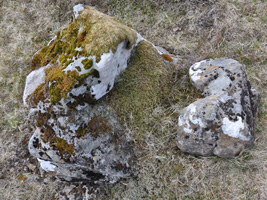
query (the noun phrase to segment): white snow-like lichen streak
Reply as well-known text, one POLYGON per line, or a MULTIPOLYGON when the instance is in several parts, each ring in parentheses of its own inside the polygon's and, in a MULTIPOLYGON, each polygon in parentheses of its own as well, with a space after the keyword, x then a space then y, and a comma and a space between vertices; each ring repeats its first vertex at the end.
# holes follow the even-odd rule
POLYGON ((49 45, 57 39, 57 36, 53 36, 55 37, 53 38, 48 42, 47 47, 49 45))
POLYGON ((196 108, 195 104, 190 104, 187 109, 190 114, 189 113, 189 118, 192 123, 196 125, 200 125, 198 126, 203 127, 203 124, 201 119, 200 118, 196 118, 195 115, 196 112, 196 108))
POLYGON ((185 113, 181 116, 179 116, 178 125, 181 126, 186 125, 186 127, 184 127, 184 131, 187 133, 191 133, 194 131, 191 128, 190 122, 196 125, 199 125, 200 127, 204 127, 204 125, 201 119, 200 118, 196 118, 195 114, 196 112, 196 106, 194 104, 190 104, 187 108, 186 113, 185 113))
POLYGON ((119 44, 115 53, 113 53, 111 49, 110 49, 109 53, 105 53, 101 56, 101 60, 97 63, 96 64, 95 68, 99 73, 100 78, 98 79, 102 82, 91 87, 91 95, 97 100, 103 96, 110 91, 113 87, 115 80, 115 79, 120 73, 126 69, 128 60, 130 58, 132 50, 134 49, 143 38, 137 32, 137 39, 135 44, 133 45, 131 49, 126 49, 126 41, 124 41, 119 44))
POLYGON ((79 12, 83 10, 84 10, 84 5, 82 4, 77 4, 79 5, 75 5, 73 8, 73 12, 75 17, 76 20, 79 15, 79 12))
POLYGON ((194 82, 200 79, 201 76, 198 75, 203 72, 202 71, 202 70, 197 68, 201 67, 200 66, 202 62, 204 62, 206 61, 201 61, 201 62, 198 62, 191 66, 189 72, 190 77, 193 82, 194 82))
POLYGON ((48 161, 47 161, 37 158, 40 163, 41 167, 41 168, 47 172, 55 171, 56 166, 50 163, 52 162, 48 161))
POLYGON ((27 104, 26 100, 29 95, 33 93, 38 86, 43 83, 45 83, 45 71, 44 71, 50 65, 45 66, 33 71, 27 76, 26 81, 23 97, 23 101, 25 106, 27 106, 27 104))
POLYGON ((250 138, 243 135, 242 134, 241 129, 244 130, 244 122, 243 124, 242 119, 239 115, 238 118, 237 116, 238 120, 234 122, 230 121, 229 118, 225 117, 224 116, 223 122, 222 129, 224 133, 225 134, 231 137, 238 138, 244 141, 249 141, 250 139, 250 138))
POLYGON ((77 47, 73 50, 78 51, 82 51, 82 47, 77 47))
POLYGON ((185 127, 183 128, 185 132, 190 134, 190 133, 194 132, 193 131, 190 126, 189 119, 188 121, 188 116, 187 114, 189 113, 185 113, 183 116, 179 116, 178 125, 179 126, 183 126, 185 123, 187 127, 185 127))

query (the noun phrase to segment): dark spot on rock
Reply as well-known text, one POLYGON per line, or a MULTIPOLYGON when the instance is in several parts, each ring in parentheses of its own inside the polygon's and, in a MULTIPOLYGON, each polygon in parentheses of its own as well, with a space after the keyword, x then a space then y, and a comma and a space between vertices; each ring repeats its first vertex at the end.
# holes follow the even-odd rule
POLYGON ((189 138, 188 134, 186 137, 185 135, 185 139, 189 139, 189 138))
POLYGON ((208 144, 209 146, 213 146, 213 144, 208 144))
POLYGON ((230 78, 231 81, 234 81, 235 79, 234 75, 233 77, 232 75, 230 78))
POLYGON ((39 154, 41 157, 45 154, 43 152, 39 152, 39 154))
POLYGON ((241 76, 239 72, 237 75, 237 77, 240 77, 241 76))
POLYGON ((227 69, 224 71, 228 73, 228 74, 232 74, 233 73, 229 70, 227 69))
POLYGON ((197 128, 194 128, 195 133, 197 130, 197 128))
POLYGON ((218 78, 218 74, 217 73, 214 77, 214 79, 217 79, 218 78))
POLYGON ((80 72, 81 72, 81 68, 79 66, 75 66, 76 69, 80 72))
POLYGON ((126 49, 130 49, 131 48, 131 44, 129 40, 127 40, 125 47, 126 49))
POLYGON ((117 67, 118 68, 121 66, 118 64, 117 67))
POLYGON ((111 88, 111 86, 112 85, 108 84, 106 92, 109 92, 111 88))
POLYGON ((39 144, 39 139, 38 138, 34 138, 33 145, 34 148, 38 148, 39 144))
POLYGON ((94 70, 92 73, 92 76, 96 78, 100 78, 99 71, 95 69, 94 70))
POLYGON ((92 180, 97 180, 104 179, 105 176, 103 174, 97 173, 91 171, 87 171, 82 174, 86 175, 86 177, 90 178, 92 180))

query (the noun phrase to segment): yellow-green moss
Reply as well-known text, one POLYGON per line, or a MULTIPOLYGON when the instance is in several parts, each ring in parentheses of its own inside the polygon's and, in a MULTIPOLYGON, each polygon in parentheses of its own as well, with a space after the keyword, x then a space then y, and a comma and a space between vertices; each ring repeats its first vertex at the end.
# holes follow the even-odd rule
POLYGON ((56 143, 56 147, 60 154, 67 153, 71 155, 74 155, 74 149, 72 144, 68 144, 64 139, 57 137, 56 137, 54 141, 56 143))
POLYGON ((60 101, 60 99, 65 98, 67 97, 67 93, 72 89, 79 78, 78 79, 79 76, 77 71, 66 71, 68 72, 61 71, 65 68, 61 66, 57 66, 48 68, 45 70, 46 74, 45 81, 51 83, 49 90, 50 100, 52 104, 60 101))
POLYGON ((80 82, 84 79, 90 75, 94 76, 95 77, 99 77, 99 74, 97 70, 93 69, 88 73, 80 75, 78 73, 76 70, 64 72, 65 71, 61 71, 65 68, 61 66, 57 66, 53 67, 50 67, 45 70, 46 74, 45 80, 46 82, 50 82, 51 84, 49 88, 50 101, 52 104, 57 103, 63 98, 64 100, 67 96, 67 93, 73 89, 75 84, 80 82))
POLYGON ((83 64, 85 69, 90 69, 91 68, 93 64, 93 60, 91 59, 85 58, 87 59, 82 60, 82 64, 83 64))
POLYGON ((169 92, 168 83, 168 64, 165 63, 163 59, 158 53, 156 49, 148 42, 142 40, 138 45, 134 56, 130 64, 122 75, 121 77, 122 81, 116 83, 110 95, 110 104, 118 113, 123 119, 129 122, 133 122, 136 127, 146 127, 146 119, 150 114, 150 110, 158 105, 162 105, 167 98, 169 92))
POLYGON ((76 133, 79 138, 80 137, 84 136, 86 134, 86 130, 84 128, 80 127, 76 130, 76 133))

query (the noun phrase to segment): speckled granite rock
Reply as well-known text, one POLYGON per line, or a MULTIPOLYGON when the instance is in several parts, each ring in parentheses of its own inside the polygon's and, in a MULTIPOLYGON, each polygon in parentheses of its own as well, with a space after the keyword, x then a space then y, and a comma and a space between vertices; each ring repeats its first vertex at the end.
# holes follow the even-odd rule
POLYGON ((58 32, 56 37, 46 46, 35 54, 31 63, 31 72, 27 77, 23 100, 26 106, 30 107, 30 114, 35 116, 36 129, 29 143, 29 150, 32 155, 37 158, 44 170, 62 179, 69 181, 116 182, 119 178, 136 176, 136 159, 133 148, 133 144, 124 126, 124 119, 131 117, 133 123, 140 125, 144 116, 146 106, 158 105, 162 99, 164 82, 168 80, 165 71, 166 64, 164 58, 152 44, 144 40, 138 33, 108 16, 103 14, 88 6, 78 5, 74 7, 73 21, 64 29, 58 32), (112 89, 117 79, 121 79, 113 93, 112 89))
POLYGON ((251 87, 246 75, 244 67, 234 59, 223 59, 205 60, 194 64, 190 69, 189 74, 194 85, 202 94, 204 98, 199 99, 185 108, 180 115, 178 124, 177 145, 182 151, 202 156, 216 155, 220 157, 233 157, 239 154, 245 148, 251 146, 254 140, 254 134, 253 130, 254 124, 254 117, 257 111, 257 107, 259 102, 259 96, 256 90, 251 87))

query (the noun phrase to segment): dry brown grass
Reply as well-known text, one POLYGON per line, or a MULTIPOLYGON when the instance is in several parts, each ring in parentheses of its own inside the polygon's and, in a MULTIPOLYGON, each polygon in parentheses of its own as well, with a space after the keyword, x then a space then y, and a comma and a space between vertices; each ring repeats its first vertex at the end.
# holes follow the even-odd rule
MULTIPOLYGON (((22 96, 25 80, 32 55, 52 38, 56 32, 68 23, 72 6, 79 2, 97 6, 100 11, 104 11, 140 32, 147 39, 182 57, 182 62, 176 67, 187 68, 196 61, 212 57, 229 57, 237 60, 245 65, 252 84, 261 94, 261 103, 255 131, 256 139, 254 147, 245 151, 235 159, 223 159, 215 157, 197 157, 182 153, 178 150, 175 144, 175 132, 173 128, 180 110, 187 102, 180 101, 168 108, 159 107, 151 112, 149 122, 154 126, 138 142, 143 145, 138 154, 141 168, 138 178, 123 180, 114 185, 100 186, 94 189, 97 197, 105 199, 267 199, 267 90, 267 56, 267 16, 266 12, 267 2, 263 0, 216 1, 212 0, 153 0, 137 1, 125 0, 118 1, 112 0, 86 0, 82 1, 74 0, 22 0, 18 1, 6 0, 0 0, 0 85, 1 89, 0 98, 0 199, 51 199, 55 197, 62 200, 64 195, 59 193, 70 191, 73 196, 78 195, 85 197, 85 186, 77 186, 55 180, 33 168, 30 164, 38 165, 36 161, 30 157, 27 151, 27 143, 32 131, 32 126, 27 120, 27 111, 22 104, 22 96), (17 177, 28 177, 19 181, 17 177)), ((132 130, 128 134, 139 135, 132 130)))

